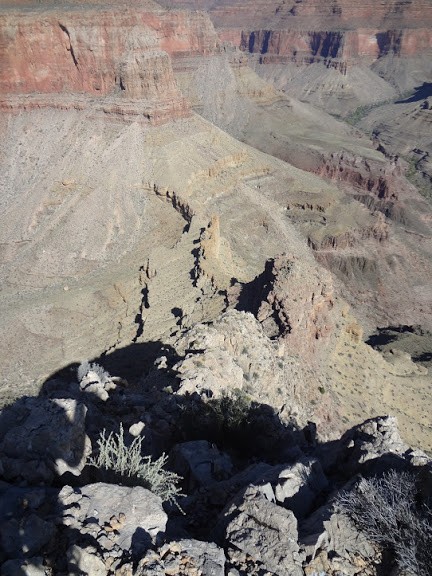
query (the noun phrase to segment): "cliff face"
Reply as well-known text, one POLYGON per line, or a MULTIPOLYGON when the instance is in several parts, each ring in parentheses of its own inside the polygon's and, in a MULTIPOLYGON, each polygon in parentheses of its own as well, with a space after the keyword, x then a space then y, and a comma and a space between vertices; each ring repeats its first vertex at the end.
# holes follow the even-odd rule
POLYGON ((242 30, 236 39, 231 30, 221 30, 221 38, 228 41, 237 41, 241 50, 264 55, 263 61, 280 61, 284 58, 298 63, 318 61, 322 59, 341 59, 348 63, 359 60, 365 63, 371 63, 377 59, 390 54, 401 57, 414 56, 432 48, 432 32, 429 28, 388 30, 370 29, 344 30, 309 30, 305 31, 289 30, 242 30))
POLYGON ((0 15, 0 57, 2 64, 0 75, 0 91, 4 98, 17 95, 52 94, 75 94, 96 96, 111 96, 125 100, 143 100, 152 103, 153 115, 163 108, 163 118, 184 116, 187 112, 187 106, 178 89, 172 72, 170 55, 202 53, 214 49, 217 39, 208 18, 202 14, 168 13, 149 5, 145 6, 135 9, 119 9, 103 10, 92 7, 79 10, 54 8, 42 12, 32 11, 20 13, 16 12, 0 15))
POLYGON ((350 0, 334 0, 330 2, 322 2, 322 0, 289 0, 285 2, 277 2, 270 0, 259 0, 254 3, 252 11, 248 0, 216 0, 206 5, 202 1, 192 0, 175 0, 170 2, 171 6, 192 9, 204 9, 209 11, 213 21, 218 28, 249 28, 259 21, 266 27, 274 28, 274 24, 278 23, 281 29, 293 28, 302 29, 312 29, 311 24, 322 22, 344 29, 355 29, 361 27, 366 27, 372 23, 379 25, 385 22, 395 23, 403 21, 411 27, 421 27, 426 25, 425 20, 431 9, 428 0, 409 0, 405 2, 398 0, 385 0, 379 3, 369 0, 361 3, 357 3, 350 0))
MULTIPOLYGON (((411 0, 404 2, 388 0, 378 4, 372 1, 357 3, 347 0, 337 0, 328 3, 317 0, 293 0, 286 2, 279 2, 264 0, 254 3, 254 10, 250 10, 249 4, 244 0, 221 0, 212 3, 208 11, 213 22, 223 38, 232 40, 244 38, 239 31, 250 38, 253 45, 257 35, 264 39, 263 52, 268 48, 272 51, 282 38, 282 42, 277 53, 281 54, 286 53, 289 45, 296 41, 306 41, 313 56, 318 42, 323 41, 328 44, 343 39, 345 44, 365 50, 369 54, 372 49, 378 55, 384 55, 388 49, 397 50, 404 54, 411 55, 430 46, 432 13, 432 8, 428 0, 411 0)), ((174 0, 174 6, 191 9, 204 8, 193 0, 174 0)), ((246 50, 251 47, 245 44, 246 50)))
MULTIPOLYGON (((207 9, 222 41, 230 44, 249 54, 260 76, 292 96, 316 105, 333 114, 344 116, 361 105, 389 100, 395 96, 394 86, 401 93, 411 90, 419 83, 430 80, 430 58, 432 54, 432 5, 426 0, 411 0, 407 2, 386 1, 379 4, 372 2, 357 4, 348 0, 336 0, 329 3, 316 0, 301 0, 282 2, 263 0, 254 4, 253 11, 244 0, 215 1, 207 9)), ((175 6, 193 8, 199 5, 192 0, 176 0, 175 6)))

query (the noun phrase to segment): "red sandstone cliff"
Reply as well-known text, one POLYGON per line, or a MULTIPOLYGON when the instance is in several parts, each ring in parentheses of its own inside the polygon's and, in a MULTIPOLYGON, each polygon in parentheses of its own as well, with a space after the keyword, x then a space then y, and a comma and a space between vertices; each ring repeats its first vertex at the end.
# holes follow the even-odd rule
POLYGON ((369 65, 385 55, 408 58, 432 53, 432 4, 427 0, 385 0, 379 3, 369 0, 360 3, 349 0, 334 0, 330 2, 319 0, 259 0, 252 5, 246 0, 218 0, 207 5, 199 0, 161 0, 161 4, 181 7, 207 9, 222 41, 229 42, 244 51, 261 55, 261 63, 294 62, 298 64, 308 64, 325 60, 326 65, 346 73, 347 66, 357 63, 369 65))
POLYGON ((284 57, 297 62, 310 62, 322 59, 342 59, 348 63, 359 59, 364 62, 371 63, 381 57, 391 54, 398 56, 412 56, 432 49, 432 32, 431 28, 388 30, 379 30, 371 28, 360 28, 356 30, 308 30, 304 31, 292 30, 242 30, 237 39, 231 30, 221 30, 220 35, 223 40, 234 41, 244 51, 266 55, 267 60, 275 60, 275 56, 284 57))
MULTIPOLYGON (((252 3, 248 0, 216 0, 210 3, 199 0, 170 0, 169 4, 180 8, 207 10, 216 27, 220 29, 315 30, 355 30, 361 28, 370 28, 388 30, 400 28, 427 28, 432 16, 432 8, 428 0, 384 0, 378 3, 374 0, 367 0, 361 3, 350 0, 334 0, 327 2, 320 0, 256 0, 252 3)), ((158 2, 163 5, 168 4, 168 0, 158 2)))
MULTIPOLYGON (((79 9, 54 7, 41 11, 36 9, 20 12, 13 10, 0 13, 0 93, 4 101, 15 95, 30 95, 39 107, 45 100, 34 95, 72 94, 121 98, 126 109, 131 107, 131 101, 138 100, 154 121, 186 115, 187 105, 178 89, 173 75, 170 56, 175 55, 205 53, 214 49, 217 39, 208 17, 200 13, 166 12, 151 4, 142 3, 132 9, 121 7, 107 9, 87 6, 79 9)), ((120 105, 117 101, 103 106, 113 109, 120 105)))

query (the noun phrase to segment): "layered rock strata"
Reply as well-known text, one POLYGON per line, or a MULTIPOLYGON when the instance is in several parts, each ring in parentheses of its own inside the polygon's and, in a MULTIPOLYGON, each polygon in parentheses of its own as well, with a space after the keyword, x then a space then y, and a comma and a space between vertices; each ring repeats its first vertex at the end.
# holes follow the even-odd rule
MULTIPOLYGON (((406 192, 394 188, 405 184, 397 166, 392 169, 364 137, 353 142, 356 132, 273 89, 254 74, 241 54, 216 51, 217 38, 206 16, 175 11, 167 13, 149 4, 136 10, 86 8, 87 21, 82 23, 78 9, 29 10, 20 18, 12 11, 10 32, 7 16, 2 12, 5 34, 11 36, 23 61, 19 67, 7 42, 4 46, 6 61, 18 71, 5 77, 4 115, 0 118, 2 172, 1 227, 3 402, 34 389, 57 368, 91 357, 118 351, 131 343, 143 350, 142 367, 148 370, 158 341, 173 346, 183 331, 200 322, 210 322, 230 306, 255 312, 269 336, 283 343, 293 377, 311 391, 303 397, 316 403, 320 422, 325 422, 332 403, 318 400, 333 386, 349 421, 359 418, 357 397, 343 386, 354 379, 347 356, 354 341, 357 368, 370 380, 370 364, 379 361, 358 343, 361 329, 355 321, 345 321, 325 271, 317 265, 312 253, 342 280, 335 292, 342 290, 368 327, 381 323, 413 321, 430 325, 430 241, 424 227, 396 205, 406 192), (274 142, 275 158, 240 142, 210 123, 209 119, 254 145, 261 138, 255 122, 263 120, 262 143, 274 142), (245 305, 247 290, 269 271, 268 286, 253 309, 245 305), (63 63, 58 70, 45 58, 44 41, 63 63), (337 340, 341 350, 336 371, 327 356, 337 340), (176 81, 193 107, 206 117, 185 111, 176 81), (57 44, 68 36, 58 25, 59 20, 70 34, 70 44, 57 44), (32 45, 32 24, 41 42, 32 45), (130 33, 118 36, 117 21, 130 33), (99 91, 93 84, 100 66, 99 91), (14 28, 22 25, 24 34, 13 35, 14 28), (302 171, 304 166, 328 179, 302 171), (68 74, 63 92, 61 74, 68 74), (288 249, 289 258, 278 257, 288 249), (302 148, 295 153, 297 138, 302 148), (298 368, 306 362, 311 369, 298 368)), ((428 214, 414 196, 404 195, 404 203, 422 213, 421 223, 426 226, 428 214)), ((235 377, 241 383, 260 371, 244 366, 235 377)), ((396 370, 418 376, 415 368, 405 359, 396 370)), ((418 384, 419 395, 410 390, 417 407, 424 385, 418 384)), ((373 394, 367 397, 376 415, 373 394)))
POLYGON ((128 111, 135 103, 136 113, 156 123, 188 115, 188 107, 177 87, 172 71, 170 57, 174 53, 201 54, 214 49, 217 39, 209 20, 202 14, 190 14, 183 12, 170 13, 160 10, 157 5, 149 2, 134 9, 85 7, 78 11, 72 8, 40 10, 0 14, 0 51, 3 64, 0 82, 3 108, 24 108, 56 105, 56 101, 63 101, 62 106, 87 107, 82 95, 90 95, 97 104, 106 96, 112 97, 112 104, 104 101, 101 106, 104 112, 128 111), (64 100, 53 96, 64 93, 64 100))
POLYGON ((356 6, 346 0, 329 4, 311 1, 281 2, 261 2, 250 11, 246 2, 217 2, 210 5, 181 0, 175 3, 179 7, 207 9, 222 40, 250 54, 259 74, 291 95, 319 106, 332 113, 344 116, 361 105, 386 101, 396 96, 394 85, 401 92, 413 89, 416 84, 430 80, 430 70, 427 63, 432 52, 432 37, 429 24, 432 20, 431 5, 423 0, 402 5, 389 1, 376 6, 372 3, 356 6))

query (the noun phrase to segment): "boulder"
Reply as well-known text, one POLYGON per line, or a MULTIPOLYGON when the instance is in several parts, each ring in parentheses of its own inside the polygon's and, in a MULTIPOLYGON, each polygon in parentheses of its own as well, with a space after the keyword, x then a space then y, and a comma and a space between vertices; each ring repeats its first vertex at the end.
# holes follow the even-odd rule
POLYGON ((403 441, 399 433, 397 419, 393 416, 380 416, 369 419, 350 429, 338 440, 319 447, 317 453, 323 469, 327 473, 339 475, 345 480, 358 474, 380 474, 389 468, 408 469, 412 467, 423 467, 430 464, 430 459, 424 451, 417 449, 413 449, 403 441))
POLYGON ((314 459, 302 458, 301 460, 292 465, 283 467, 278 474, 276 479, 271 482, 274 489, 275 497, 276 502, 293 511, 297 518, 301 518, 305 516, 309 513, 313 506, 316 496, 328 487, 328 482, 322 470, 320 462, 314 459))
POLYGON ((139 563, 134 576, 224 576, 225 572, 225 556, 224 551, 215 544, 211 542, 207 542, 191 539, 169 542, 157 551, 149 550, 139 563))
POLYGON ((226 454, 222 452, 214 445, 204 440, 183 443, 176 446, 172 453, 174 461, 174 468, 185 480, 189 491, 198 486, 207 486, 224 479, 228 478, 232 474, 233 466, 230 457, 226 454))
POLYGON ((193 539, 186 539, 178 542, 180 549, 180 554, 191 558, 196 566, 197 570, 204 576, 224 576, 225 572, 225 555, 223 549, 218 547, 215 543, 209 542, 204 542, 193 539))
POLYGON ((3 476, 8 480, 20 478, 30 483, 50 483, 54 478, 68 472, 78 476, 84 467, 87 457, 91 450, 91 443, 85 431, 86 406, 74 399, 49 399, 28 397, 3 410, 0 431, 0 453, 2 457, 3 476))
POLYGON ((339 557, 350 561, 354 556, 358 555, 364 558, 373 558, 375 555, 375 549, 362 533, 357 531, 351 522, 344 516, 338 513, 334 513, 329 520, 324 522, 324 526, 325 530, 323 538, 327 543, 328 550, 336 553, 339 557))
POLYGON ((84 549, 77 545, 71 545, 67 551, 68 571, 69 575, 80 576, 78 575, 87 574, 93 576, 106 576, 108 572, 102 559, 96 555, 95 550, 84 549))
POLYGON ((347 518, 341 514, 329 512, 331 517, 323 522, 321 532, 308 539, 310 544, 314 541, 315 545, 308 550, 312 557, 307 567, 314 573, 337 573, 346 576, 363 576, 376 574, 374 566, 379 563, 379 552, 365 537, 362 533, 357 531, 347 518))
POLYGON ((131 551, 132 555, 138 556, 154 544, 165 531, 167 520, 167 516, 162 507, 161 498, 142 487, 130 487, 101 483, 94 483, 75 490, 69 486, 64 487, 59 494, 59 501, 62 507, 61 517, 58 522, 79 531, 81 535, 89 535, 95 539, 103 553, 109 556, 121 555, 125 551, 131 551))
POLYGON ((226 543, 236 547, 263 564, 266 569, 278 575, 302 576, 303 572, 301 566, 305 556, 300 551, 298 543, 297 521, 292 511, 283 508, 269 501, 259 487, 250 486, 244 492, 240 500, 236 498, 234 502, 225 509, 224 516, 227 521, 225 536, 226 543))
POLYGON ((46 551, 46 545, 51 544, 57 527, 46 517, 52 509, 58 491, 51 488, 47 489, 40 487, 16 487, 6 483, 0 483, 0 564, 6 560, 29 558, 46 551))
POLYGON ((0 566, 0 573, 4 576, 47 576, 52 574, 52 572, 48 567, 44 566, 42 557, 35 557, 24 560, 22 559, 9 560, 0 566))
POLYGON ((55 533, 55 527, 53 523, 44 520, 35 514, 30 514, 19 520, 14 518, 0 524, 0 539, 2 543, 3 549, 9 559, 13 559, 27 557, 31 557, 40 552, 43 547, 51 540, 55 533))
POLYGON ((351 465, 362 464, 367 461, 381 456, 387 453, 402 455, 407 451, 409 447, 402 439, 398 430, 397 419, 393 416, 383 416, 369 419, 348 431, 341 439, 341 446, 348 452, 351 465))

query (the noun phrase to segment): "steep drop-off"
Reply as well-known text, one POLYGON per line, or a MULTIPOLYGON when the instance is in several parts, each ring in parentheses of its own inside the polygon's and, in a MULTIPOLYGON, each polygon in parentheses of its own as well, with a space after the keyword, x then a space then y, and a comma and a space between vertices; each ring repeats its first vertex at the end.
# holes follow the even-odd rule
MULTIPOLYGON (((2 78, 1 152, 1 353, 3 372, 2 401, 33 390, 59 368, 89 357, 112 353, 127 345, 172 346, 186 328, 216 319, 222 311, 234 307, 255 312, 267 336, 279 342, 282 363, 299 386, 299 395, 309 400, 321 428, 328 433, 360 417, 355 383, 360 369, 368 380, 381 356, 361 342, 361 328, 349 315, 340 293, 352 302, 368 328, 375 328, 378 321, 432 324, 428 287, 431 265, 427 211, 403 178, 403 170, 389 164, 367 139, 330 117, 285 96, 259 78, 235 52, 221 48, 208 18, 200 13, 166 12, 151 4, 134 9, 43 6, 22 12, 1 10, 3 60, 9 64, 2 78), (348 358, 355 347, 356 362, 352 369, 348 358), (251 302, 250 292, 261 295, 259 303, 251 302), (324 270, 317 261, 323 262, 336 276, 324 270), (336 359, 330 352, 340 348, 336 359)), ((406 405, 419 406, 429 376, 417 372, 408 358, 395 368, 385 360, 373 384, 380 392, 385 375, 398 401, 384 400, 409 421, 406 405), (421 380, 406 395, 400 393, 406 373, 421 380)), ((409 434, 428 446, 428 434, 421 409, 409 434)), ((372 393, 364 395, 363 415, 376 415, 383 407, 372 393)))

